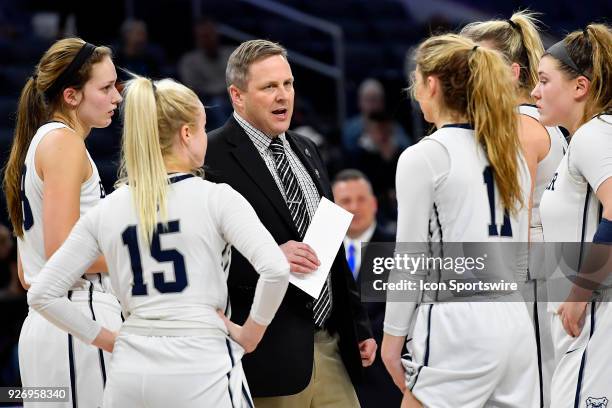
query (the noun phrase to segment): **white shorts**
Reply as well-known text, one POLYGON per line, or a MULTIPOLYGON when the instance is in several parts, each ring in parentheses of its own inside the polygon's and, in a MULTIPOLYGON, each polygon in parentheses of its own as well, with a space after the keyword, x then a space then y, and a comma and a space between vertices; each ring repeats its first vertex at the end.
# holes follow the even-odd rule
POLYGON ((528 280, 523 289, 529 314, 533 324, 535 332, 538 355, 539 378, 541 389, 542 406, 546 408, 550 407, 550 385, 555 366, 555 351, 551 331, 551 319, 552 313, 548 311, 547 302, 539 302, 538 299, 547 299, 547 288, 546 281, 542 280, 528 280))
POLYGON ((239 408, 244 407, 253 408, 253 404, 243 371, 241 361, 244 350, 235 342, 229 338, 217 336, 189 336, 177 337, 145 336, 121 332, 116 341, 109 370, 109 378, 104 395, 104 408, 140 407, 155 408, 186 408, 190 407, 239 408))
POLYGON ((406 385, 424 407, 447 408, 506 407, 539 408, 537 353, 534 333, 525 304, 521 302, 466 302, 456 303, 425 304, 418 307, 413 339, 408 344, 409 352, 402 360, 406 374, 406 385))
MULTIPOLYGON (((50 402, 25 402, 24 408, 46 408, 101 407, 104 387, 108 373, 109 354, 91 345, 86 344, 52 324, 31 308, 24 322, 20 333, 18 354, 22 385, 26 387, 68 387, 69 402, 54 403, 50 402)), ((90 316, 111 330, 119 330, 122 323, 119 303, 113 295, 95 291, 73 291, 69 297, 85 315, 90 316)))
POLYGON ((580 335, 575 338, 569 337, 564 331, 558 315, 554 315, 553 328, 555 338, 561 341, 565 350, 554 373, 551 388, 551 406, 557 408, 603 408, 612 406, 612 308, 609 302, 592 302, 587 305, 585 322, 580 335))

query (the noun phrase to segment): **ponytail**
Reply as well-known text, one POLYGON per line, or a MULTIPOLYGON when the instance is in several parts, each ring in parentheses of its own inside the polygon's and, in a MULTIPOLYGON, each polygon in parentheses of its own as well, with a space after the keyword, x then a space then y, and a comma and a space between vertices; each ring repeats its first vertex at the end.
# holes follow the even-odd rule
POLYGON ((461 35, 469 38, 476 42, 490 41, 493 47, 503 53, 510 63, 517 63, 520 67, 518 86, 523 96, 528 96, 538 81, 537 71, 539 62, 544 50, 538 31, 539 22, 536 17, 539 14, 528 10, 523 10, 513 14, 509 20, 494 20, 470 23, 461 30, 461 35))
POLYGON ((586 121, 593 116, 602 112, 608 112, 612 111, 612 32, 608 26, 601 24, 591 24, 585 29, 592 49, 591 91, 589 96, 589 100, 586 105, 587 107, 583 120, 586 121))
POLYGON ((4 178, 3 185, 7 201, 8 211, 15 235, 19 237, 23 237, 23 217, 20 194, 21 188, 21 176, 28 148, 33 137, 36 131, 47 118, 47 114, 43 95, 36 89, 36 78, 30 77, 27 81, 21 93, 18 105, 17 118, 13 141, 8 161, 4 170, 4 178))
POLYGON ((524 204, 519 179, 519 158, 520 144, 517 134, 518 130, 517 120, 515 112, 516 101, 512 91, 513 85, 507 71, 507 66, 502 58, 494 51, 480 47, 469 52, 468 61, 470 74, 467 87, 468 99, 467 110, 468 120, 474 125, 476 139, 484 148, 491 166, 504 208, 515 214, 524 204))
POLYGON ((538 30, 538 20, 534 17, 538 14, 524 10, 513 14, 510 19, 514 24, 521 38, 521 46, 513 53, 518 56, 516 61, 521 67, 521 73, 519 77, 519 83, 521 88, 529 93, 535 87, 538 82, 538 68, 539 62, 544 52, 544 48, 538 30))
POLYGON ((470 39, 457 35, 449 34, 430 38, 421 44, 416 53, 416 65, 423 77, 436 76, 440 82, 442 101, 445 109, 467 116, 470 123, 474 126, 476 140, 483 148, 491 165, 504 207, 514 214, 524 205, 519 178, 519 155, 520 149, 517 119, 515 111, 516 101, 516 91, 507 64, 502 55, 497 51, 478 46, 470 39))
MULTIPOLYGON (((164 79, 153 82, 149 79, 133 75, 134 79, 128 81, 124 91, 124 101, 122 107, 124 122, 120 171, 118 186, 127 182, 132 193, 133 201, 137 213, 142 236, 150 243, 158 222, 167 223, 167 192, 168 180, 165 162, 172 159, 172 150, 178 133, 184 124, 195 130, 197 120, 202 104, 196 94, 185 86, 170 79, 164 79)), ((193 169, 194 173, 199 174, 198 169, 193 169)))
POLYGON ((148 79, 141 77, 137 77, 128 82, 124 90, 124 101, 123 105, 124 123, 122 147, 122 173, 127 176, 127 182, 132 193, 132 197, 138 216, 140 231, 147 242, 151 242, 158 220, 158 207, 161 220, 167 221, 167 213, 166 198, 168 181, 160 144, 160 139, 156 101, 152 82, 148 79))

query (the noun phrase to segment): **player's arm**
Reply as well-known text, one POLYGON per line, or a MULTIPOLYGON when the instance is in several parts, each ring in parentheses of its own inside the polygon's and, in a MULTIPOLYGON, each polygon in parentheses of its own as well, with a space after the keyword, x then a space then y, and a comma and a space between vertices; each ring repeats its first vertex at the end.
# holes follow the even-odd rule
POLYGON ((580 134, 575 136, 575 142, 572 147, 570 159, 576 165, 576 169, 584 176, 595 193, 603 208, 601 221, 593 238, 593 243, 588 251, 567 299, 560 307, 557 312, 567 333, 572 336, 578 336, 582 330, 587 303, 590 299, 594 290, 600 288, 602 283, 606 281, 612 270, 612 146, 605 138, 609 135, 603 134, 580 134))
POLYGON ((101 253, 96 239, 97 233, 96 229, 100 206, 96 207, 79 220, 63 244, 49 259, 28 291, 28 304, 41 315, 61 329, 67 331, 87 344, 94 344, 111 352, 114 341, 113 333, 102 328, 101 324, 79 310, 77 306, 66 297, 69 290, 101 253))
MULTIPOLYGON (((50 258, 66 239, 80 216, 80 197, 81 185, 91 174, 91 169, 83 140, 71 130, 63 128, 50 132, 41 142, 36 153, 36 169, 43 182, 43 236, 46 259, 50 258)), ((108 271, 102 256, 92 266, 88 272, 95 273, 108 271)))
POLYGON ((231 336, 248 352, 253 351, 263 336, 267 327, 271 322, 286 293, 289 279, 289 264, 283 253, 268 230, 262 224, 248 201, 228 185, 220 186, 216 208, 217 228, 223 238, 240 252, 251 264, 260 275, 258 280, 250 313, 244 325, 240 326, 232 322, 224 315, 220 313, 231 336))
POLYGON ((533 118, 521 114, 519 117, 519 138, 524 156, 529 170, 531 181, 531 185, 529 201, 529 218, 531 221, 531 210, 533 206, 533 195, 534 194, 538 163, 545 158, 549 151, 551 146, 550 137, 544 126, 539 122, 533 118))
POLYGON ((18 277, 21 284, 23 288, 27 291, 30 287, 30 286, 25 280, 22 262, 20 255, 18 250, 17 252, 17 261, 18 277))
MULTIPOLYGON (((416 256, 427 251, 430 211, 433 205, 434 184, 450 169, 450 159, 445 148, 436 142, 426 140, 409 148, 403 153, 398 162, 396 177, 396 188, 398 204, 398 213, 396 254, 416 256)), ((406 336, 409 332, 410 327, 420 294, 420 290, 416 289, 395 294, 388 291, 384 324, 384 333, 381 352, 383 362, 394 382, 403 392, 410 393, 405 384, 406 380, 401 358, 406 336)), ((425 271, 410 271, 397 268, 390 271, 389 282, 399 282, 405 280, 421 280, 425 271)))

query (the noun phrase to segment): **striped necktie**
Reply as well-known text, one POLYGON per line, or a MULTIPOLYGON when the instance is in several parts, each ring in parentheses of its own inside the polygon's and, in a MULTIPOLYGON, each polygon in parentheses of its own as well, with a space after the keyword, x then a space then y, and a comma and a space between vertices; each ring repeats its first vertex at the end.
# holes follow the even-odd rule
MULTIPOLYGON (((295 175, 290 166, 287 158, 281 137, 274 137, 269 147, 272 153, 276 167, 278 175, 284 187, 286 196, 286 202, 295 225, 299 233, 300 238, 302 240, 310 223, 310 220, 302 190, 295 175)), ((319 297, 316 301, 313 310, 313 316, 315 325, 322 328, 331 311, 331 296, 328 281, 326 281, 319 297)))

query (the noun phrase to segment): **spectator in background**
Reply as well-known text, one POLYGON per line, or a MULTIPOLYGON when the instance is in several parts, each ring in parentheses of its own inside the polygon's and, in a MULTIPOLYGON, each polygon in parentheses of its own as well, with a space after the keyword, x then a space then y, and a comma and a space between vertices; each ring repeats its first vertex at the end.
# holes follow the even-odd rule
MULTIPOLYGON (((385 91, 380 81, 372 78, 368 78, 361 83, 358 90, 358 105, 360 114, 348 119, 344 126, 342 136, 342 143, 345 150, 349 155, 353 155, 358 151, 360 139, 364 139, 364 135, 370 115, 385 111, 385 91)), ((395 142, 402 149, 409 146, 411 142, 400 125, 396 122, 392 120, 392 135, 395 142)))
POLYGON ((349 160, 352 166, 364 172, 372 182, 373 191, 378 200, 379 206, 379 219, 384 229, 394 231, 397 209, 395 194, 395 182, 394 177, 399 157, 403 150, 398 143, 394 130, 394 122, 389 114, 382 112, 374 112, 368 117, 365 124, 363 136, 359 140, 356 152, 349 160))
MULTIPOLYGON (((395 237, 381 229, 376 223, 377 200, 373 193, 372 187, 366 175, 355 169, 345 169, 337 174, 332 185, 334 198, 336 203, 354 215, 344 240, 344 244, 347 261, 360 291, 361 284, 369 279, 363 278, 360 269, 362 258, 362 243, 375 242, 395 242, 395 237)), ((399 407, 402 399, 402 394, 394 384, 383 364, 378 350, 378 355, 373 364, 364 371, 364 382, 356 387, 357 394, 362 408, 387 407, 399 407)), ((382 342, 385 304, 381 302, 364 302, 362 297, 362 303, 368 314, 371 324, 374 340, 382 342)), ((367 275, 365 268, 363 272, 367 275)))
POLYGON ((195 23, 193 29, 195 44, 195 49, 183 55, 179 62, 179 76, 182 82, 195 91, 198 96, 207 103, 207 126, 212 129, 219 127, 225 123, 232 111, 225 83, 225 69, 230 55, 234 47, 220 46, 216 24, 208 18, 202 18, 195 23))
POLYGON ((117 66, 128 70, 137 74, 154 78, 159 78, 164 59, 164 55, 161 48, 150 43, 149 44, 147 27, 145 21, 128 19, 121 25, 121 42, 117 50, 115 61, 117 66))
POLYGON ((19 281, 17 269, 17 258, 16 245, 12 237, 9 229, 4 225, 0 223, 0 298, 6 295, 16 295, 25 293, 19 281))

